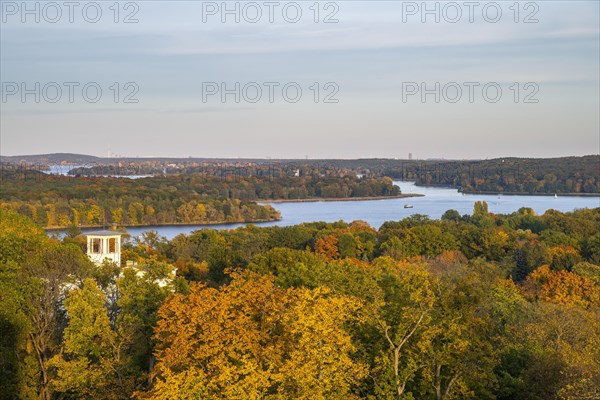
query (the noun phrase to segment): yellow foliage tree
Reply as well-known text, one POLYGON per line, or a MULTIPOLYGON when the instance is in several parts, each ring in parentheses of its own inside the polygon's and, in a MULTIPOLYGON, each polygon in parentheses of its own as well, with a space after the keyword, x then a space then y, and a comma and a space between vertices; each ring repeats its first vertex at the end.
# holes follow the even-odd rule
POLYGON ((359 303, 346 297, 330 297, 328 289, 318 288, 314 290, 300 289, 294 293, 296 298, 289 310, 283 315, 282 322, 286 329, 284 335, 285 355, 277 375, 278 387, 278 397, 305 400, 348 399, 351 388, 357 377, 366 376, 366 368, 353 362, 350 356, 354 349, 348 334, 341 328, 350 315, 359 308, 359 303))
POLYGON ((326 290, 282 289, 274 286, 272 277, 247 273, 232 273, 233 283, 218 290, 200 284, 192 286, 189 296, 175 295, 161 307, 156 333, 157 347, 156 355, 157 359, 153 386, 149 392, 137 394, 139 398, 166 399, 267 399, 290 398, 313 399, 350 399, 350 386, 364 375, 364 368, 350 358, 353 349, 349 336, 342 327, 356 305, 350 298, 331 296, 326 290))
POLYGON ((119 207, 120 208, 116 208, 111 211, 112 222, 117 224, 121 224, 123 219, 123 209, 119 207))
POLYGON ((578 263, 582 261, 582 257, 581 257, 576 249, 570 246, 556 246, 548 249, 547 253, 549 260, 550 267, 555 270, 566 270, 571 271, 572 267, 578 263))

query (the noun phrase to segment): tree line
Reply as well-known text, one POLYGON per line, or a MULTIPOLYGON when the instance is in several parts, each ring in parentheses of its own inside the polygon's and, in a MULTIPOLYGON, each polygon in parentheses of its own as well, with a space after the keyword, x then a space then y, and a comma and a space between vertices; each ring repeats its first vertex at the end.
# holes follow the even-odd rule
MULTIPOLYGON (((153 173, 165 171, 169 173, 199 173, 221 177, 233 175, 248 177, 253 176, 276 177, 300 175, 305 176, 316 176, 332 174, 359 174, 371 177, 387 176, 394 179, 416 181, 418 185, 439 185, 455 187, 465 192, 495 192, 536 194, 557 193, 600 194, 600 155, 541 159, 508 157, 486 160, 401 160, 379 159, 344 160, 280 160, 269 163, 265 161, 253 160, 247 162, 220 160, 212 162, 194 163, 169 164, 161 171, 157 166, 146 171, 153 173)), ((116 166, 100 166, 90 169, 99 173, 115 170, 116 166)), ((138 168, 146 164, 134 162, 128 168, 138 168)))
POLYGON ((175 399, 455 399, 575 399, 599 397, 600 375, 600 208, 564 213, 551 210, 539 216, 526 207, 510 215, 491 215, 485 203, 478 202, 469 216, 450 210, 438 221, 419 215, 386 223, 377 231, 364 222, 310 223, 287 227, 244 227, 233 230, 200 230, 168 241, 151 231, 125 242, 120 266, 108 263, 96 268, 85 255, 85 240, 74 232, 61 240, 49 237, 26 216, 0 206, 0 397, 8 399, 130 398, 175 399), (137 267, 126 267, 127 261, 134 261, 137 267))
POLYGON ((275 179, 255 177, 238 179, 233 176, 225 179, 199 174, 187 175, 172 175, 137 179, 43 176, 39 179, 22 180, 16 179, 4 180, 0 200, 2 204, 27 216, 40 225, 52 228, 74 226, 96 226, 104 224, 126 225, 201 224, 272 221, 280 218, 279 213, 269 205, 258 205, 255 200, 292 200, 296 199, 392 196, 399 194, 399 188, 388 178, 378 178, 360 179, 355 176, 297 177, 282 177, 275 179))
POLYGON ((600 193, 600 156, 586 156, 582 157, 567 157, 551 159, 502 158, 498 159, 475 161, 420 161, 408 162, 384 169, 382 174, 399 179, 415 180, 418 185, 441 185, 455 187, 467 193, 478 192, 498 192, 535 194, 540 193, 562 193, 595 194, 600 193))
MULTIPOLYGON (((324 160, 179 159, 160 158, 156 159, 97 159, 87 166, 72 169, 70 174, 77 176, 130 175, 203 175, 220 179, 237 178, 255 178, 273 181, 284 178, 305 177, 322 178, 360 175, 369 178, 389 177, 393 179, 415 181, 420 185, 441 185, 454 187, 467 192, 490 192, 534 194, 561 193, 600 194, 600 155, 589 155, 580 157, 566 157, 541 159, 508 157, 485 160, 449 160, 439 159, 417 160, 386 159, 324 160)), ((39 170, 51 160, 56 163, 83 161, 87 156, 59 155, 23 157, 20 162, 27 161, 31 164, 0 162, 0 180, 14 178, 40 180, 43 174, 33 174, 37 161, 39 170)), ((317 187, 308 184, 307 189, 309 196, 319 196, 317 187)), ((259 194, 247 194, 256 199, 259 194)), ((15 158, 3 157, 8 161, 15 158)), ((291 198, 298 195, 295 191, 291 198)))

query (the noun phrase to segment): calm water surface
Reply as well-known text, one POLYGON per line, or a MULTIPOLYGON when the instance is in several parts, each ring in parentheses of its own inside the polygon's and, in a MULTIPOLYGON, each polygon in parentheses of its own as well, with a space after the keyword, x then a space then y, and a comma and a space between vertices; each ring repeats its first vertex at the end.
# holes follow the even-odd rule
MULTIPOLYGON (((88 168, 93 165, 49 165, 49 170, 45 172, 52 175, 70 176, 69 173, 71 170, 79 168, 88 168)), ((110 177, 136 179, 150 177, 153 175, 110 175, 110 177)), ((103 175, 104 177, 108 177, 108 175, 103 175)))
MULTIPOLYGON (((516 211, 522 207, 530 207, 540 215, 550 208, 565 212, 580 208, 591 208, 600 207, 600 197, 552 196, 500 195, 464 195, 455 189, 427 187, 417 187, 411 182, 403 182, 397 181, 396 185, 400 186, 402 193, 418 193, 426 196, 398 199, 359 201, 280 203, 271 204, 282 214, 282 221, 255 224, 259 226, 286 226, 299 224, 305 222, 323 221, 327 222, 363 220, 378 229, 385 221, 402 219, 414 214, 423 214, 435 219, 441 217, 443 213, 449 209, 455 209, 461 214, 471 214, 475 201, 487 201, 490 212, 508 214, 516 211), (404 204, 411 204, 414 208, 404 208, 404 204)), ((154 230, 169 239, 181 233, 187 234, 193 231, 204 228, 221 229, 233 229, 245 224, 228 224, 209 226, 167 226, 128 228, 128 232, 133 236, 139 236, 143 231, 154 230)))

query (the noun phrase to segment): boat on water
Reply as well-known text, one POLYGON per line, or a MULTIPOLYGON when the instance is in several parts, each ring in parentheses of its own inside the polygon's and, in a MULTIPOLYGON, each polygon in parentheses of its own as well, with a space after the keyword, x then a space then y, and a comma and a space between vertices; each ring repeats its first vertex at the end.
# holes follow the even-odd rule
POLYGON ((404 207, 405 208, 413 208, 413 205, 409 204, 405 204, 404 207))
POLYGON ((556 193, 555 192, 554 198, 557 199, 558 197, 556 193))

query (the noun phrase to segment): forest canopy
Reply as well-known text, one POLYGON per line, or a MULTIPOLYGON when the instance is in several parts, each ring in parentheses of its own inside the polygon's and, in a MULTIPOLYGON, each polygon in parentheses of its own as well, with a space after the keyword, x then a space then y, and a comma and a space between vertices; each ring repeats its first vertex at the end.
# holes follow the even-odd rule
POLYGON ((93 265, 85 255, 85 240, 68 234, 62 241, 47 236, 31 219, 0 206, 0 399, 54 399, 77 398, 114 399, 236 399, 528 399, 561 400, 599 397, 600 380, 600 208, 564 213, 552 210, 538 216, 528 207, 509 215, 492 215, 484 203, 476 203, 472 214, 461 215, 451 209, 438 221, 419 215, 386 223, 378 231, 364 222, 310 223, 286 227, 243 227, 232 230, 203 229, 168 241, 151 231, 124 244, 121 264, 93 265))
POLYGON ((126 225, 205 224, 272 221, 280 218, 279 213, 269 205, 258 205, 256 200, 287 200, 331 198, 384 197, 397 196, 400 192, 389 178, 368 178, 360 179, 355 176, 329 177, 283 177, 274 179, 257 177, 247 178, 228 177, 224 179, 200 174, 159 176, 136 179, 100 177, 80 177, 48 176, 30 171, 29 179, 12 178, 3 180, 0 203, 29 217, 41 226, 52 228, 74 226, 100 226, 104 224, 126 225))
MULTIPOLYGON (((128 158, 122 159, 105 159, 81 155, 55 154, 38 156, 0 157, 5 162, 0 162, 0 179, 35 177, 34 173, 48 172, 49 165, 62 168, 72 176, 86 176, 90 177, 138 175, 200 175, 221 180, 232 179, 267 182, 272 181, 274 185, 261 184, 261 191, 250 192, 247 187, 233 186, 233 190, 240 190, 234 197, 251 200, 285 198, 300 198, 304 196, 336 197, 340 189, 334 180, 344 177, 344 185, 352 185, 352 191, 359 190, 361 194, 356 193, 349 196, 386 195, 375 188, 358 187, 352 182, 357 175, 368 178, 391 178, 396 180, 413 181, 420 185, 442 185, 456 188, 468 193, 479 192, 535 194, 561 193, 600 195, 600 155, 552 158, 522 158, 510 157, 481 160, 414 159, 410 160, 394 159, 319 160, 211 159, 128 158), (297 191, 291 189, 290 182, 298 183, 301 188, 297 191), (330 194, 319 194, 320 190, 330 191, 330 194)), ((229 193, 225 190, 218 196, 227 197, 229 193)), ((344 196, 348 196, 348 189, 343 189, 344 196)))

